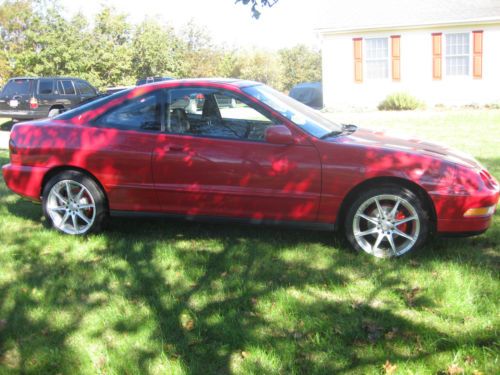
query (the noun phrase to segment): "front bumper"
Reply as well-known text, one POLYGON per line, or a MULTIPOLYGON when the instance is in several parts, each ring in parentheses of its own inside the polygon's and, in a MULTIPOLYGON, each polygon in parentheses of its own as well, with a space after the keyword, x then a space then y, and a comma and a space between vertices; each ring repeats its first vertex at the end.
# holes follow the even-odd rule
POLYGON ((496 206, 499 200, 499 189, 492 191, 488 191, 481 194, 464 196, 456 195, 431 195, 436 210, 437 222, 437 233, 453 234, 483 232, 488 229, 492 222, 493 214, 481 216, 476 216, 468 217, 463 215, 468 209, 473 208, 496 206))
POLYGON ((41 202, 41 190, 43 179, 49 168, 6 164, 2 168, 3 177, 9 189, 10 189, 15 193, 34 201, 41 202))

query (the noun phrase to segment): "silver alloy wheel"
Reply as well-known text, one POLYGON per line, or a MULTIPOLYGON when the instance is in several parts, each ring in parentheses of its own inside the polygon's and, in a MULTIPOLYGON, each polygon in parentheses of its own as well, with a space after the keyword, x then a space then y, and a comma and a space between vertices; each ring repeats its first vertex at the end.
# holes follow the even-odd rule
POLYGON ((393 257, 402 255, 411 249, 418 239, 420 231, 420 220, 416 210, 409 201, 397 195, 389 194, 384 194, 372 197, 367 200, 359 207, 354 216, 353 223, 353 235, 358 245, 366 252, 378 257, 393 257))
POLYGON ((88 231, 92 226, 95 220, 96 212, 96 205, 93 197, 87 188, 80 183, 73 180, 63 180, 58 182, 51 188, 47 199, 47 203, 46 207, 54 226, 58 229, 69 234, 82 234, 88 231))

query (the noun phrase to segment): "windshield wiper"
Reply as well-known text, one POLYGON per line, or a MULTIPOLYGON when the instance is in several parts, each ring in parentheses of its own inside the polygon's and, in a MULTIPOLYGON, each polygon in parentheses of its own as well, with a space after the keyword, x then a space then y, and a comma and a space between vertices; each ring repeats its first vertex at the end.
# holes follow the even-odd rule
POLYGON ((321 139, 325 139, 331 137, 340 135, 345 134, 350 134, 356 131, 358 127, 356 125, 350 124, 342 124, 342 129, 340 130, 336 130, 329 132, 319 138, 321 139))

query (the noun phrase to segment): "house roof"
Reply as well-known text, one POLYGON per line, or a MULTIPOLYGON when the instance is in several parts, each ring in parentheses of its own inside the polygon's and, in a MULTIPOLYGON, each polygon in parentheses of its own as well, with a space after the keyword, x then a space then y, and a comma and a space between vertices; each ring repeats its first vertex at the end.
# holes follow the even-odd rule
POLYGON ((330 3, 317 30, 321 33, 336 33, 360 30, 420 27, 435 25, 444 25, 500 22, 500 0, 373 0, 349 0, 349 2, 336 1, 330 3))

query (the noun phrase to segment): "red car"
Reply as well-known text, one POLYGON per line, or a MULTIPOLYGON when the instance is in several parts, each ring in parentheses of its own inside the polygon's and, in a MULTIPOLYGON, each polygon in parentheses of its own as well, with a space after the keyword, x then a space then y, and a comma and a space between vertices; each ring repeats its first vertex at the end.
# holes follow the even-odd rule
POLYGON ((262 84, 238 80, 174 80, 132 88, 92 102, 48 120, 22 123, 13 126, 10 142, 10 164, 3 166, 4 179, 11 190, 34 201, 41 201, 46 218, 57 230, 76 235, 97 231, 108 215, 163 215, 190 218, 220 218, 256 223, 284 224, 343 231, 353 247, 379 257, 399 256, 419 247, 433 232, 464 235, 479 234, 489 228, 499 197, 499 183, 473 158, 445 147, 417 140, 397 138, 383 133, 330 122, 315 111, 262 84), (202 106, 192 105, 192 97, 202 98, 202 106))

